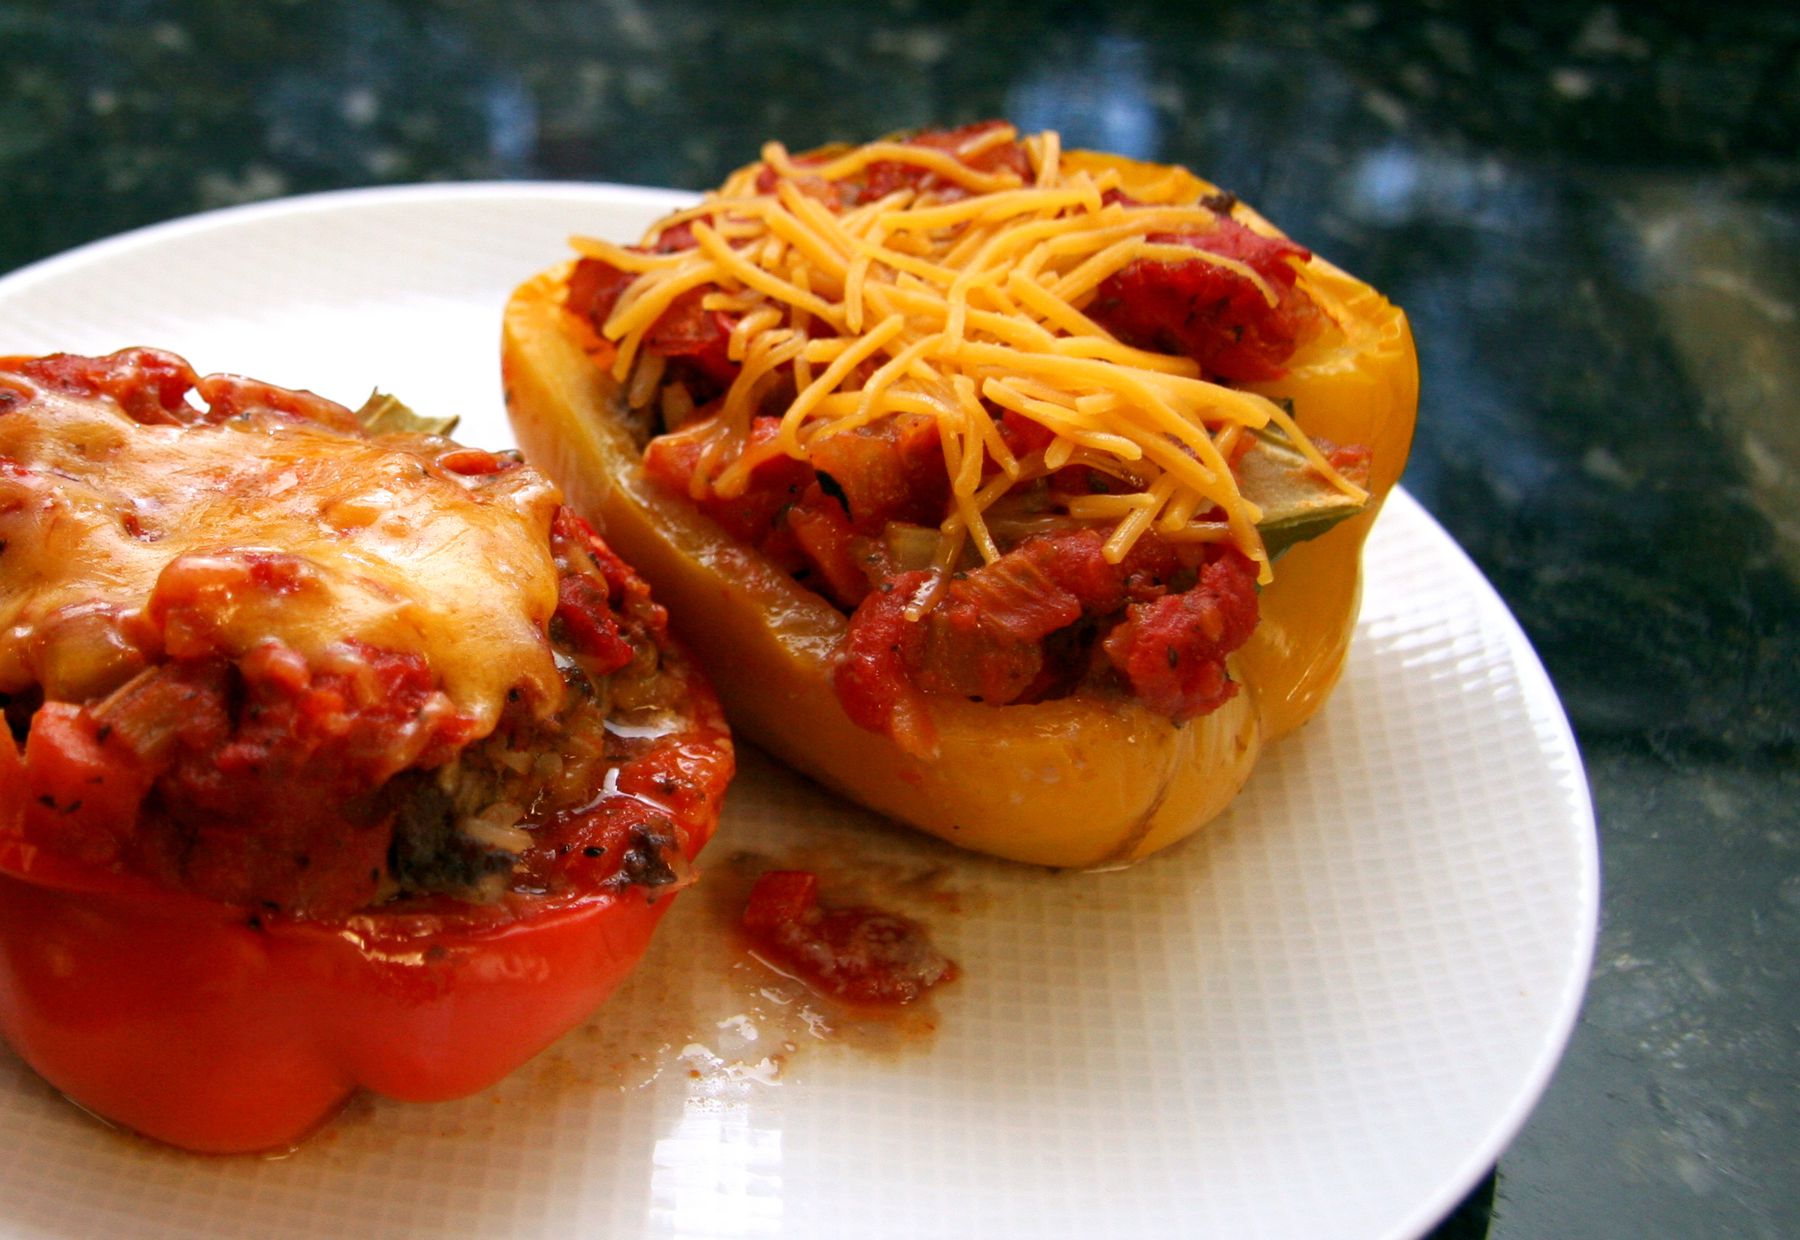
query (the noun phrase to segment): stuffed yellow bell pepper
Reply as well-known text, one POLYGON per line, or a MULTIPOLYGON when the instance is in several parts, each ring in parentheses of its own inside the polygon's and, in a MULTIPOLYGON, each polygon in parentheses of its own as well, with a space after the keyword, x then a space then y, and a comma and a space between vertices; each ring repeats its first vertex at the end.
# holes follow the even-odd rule
POLYGON ((652 584, 704 661, 737 729, 794 766, 872 809, 971 849, 1023 861, 1074 867, 1133 860, 1186 836, 1221 811, 1245 782, 1264 743, 1294 730, 1320 708, 1340 674, 1357 611, 1360 546, 1406 459, 1417 402, 1417 361, 1404 315, 1373 290, 1290 241, 1240 202, 1181 169, 1062 149, 1053 132, 1023 138, 997 122, 793 156, 775 143, 717 192, 659 222, 638 246, 578 239, 578 258, 524 283, 506 307, 503 359, 509 409, 522 446, 652 584))

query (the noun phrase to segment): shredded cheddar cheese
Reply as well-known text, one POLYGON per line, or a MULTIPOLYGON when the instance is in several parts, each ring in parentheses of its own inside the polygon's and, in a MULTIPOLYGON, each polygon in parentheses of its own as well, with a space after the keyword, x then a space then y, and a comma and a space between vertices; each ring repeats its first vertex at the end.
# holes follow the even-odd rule
POLYGON ((989 563, 1002 554, 983 514, 1013 486, 1076 463, 1131 482, 1132 493, 1082 496, 1067 505, 1072 518, 1113 524, 1103 553, 1117 563, 1147 530, 1169 539, 1235 542, 1271 580, 1256 505, 1239 491, 1228 462, 1243 433, 1275 423, 1334 487, 1361 498, 1274 401, 1202 379, 1196 362, 1125 345, 1083 312, 1103 281, 1138 260, 1212 263, 1247 280, 1271 306, 1279 293, 1249 264, 1197 248, 1149 240, 1155 234, 1210 232, 1220 218, 1204 205, 1106 203, 1118 175, 1066 166, 1056 133, 1025 139, 1033 170, 1029 184, 1010 169, 983 172, 966 161, 1017 136, 1008 126, 974 133, 955 151, 891 141, 796 160, 777 142, 702 203, 662 220, 648 240, 681 225, 690 229, 696 245, 661 254, 578 237, 576 250, 634 276, 602 330, 617 346, 613 370, 635 404, 650 403, 644 336, 679 296, 708 287, 703 307, 736 315, 727 354, 741 368, 725 396, 695 487, 729 498, 744 492, 757 465, 781 453, 806 461, 814 444, 896 415, 919 414, 935 418, 952 496, 933 564, 948 572, 970 544, 989 563), (829 185, 880 163, 911 165, 967 196, 903 189, 840 210, 828 204, 829 185), (751 424, 781 367, 790 367, 795 391, 775 435, 752 445, 751 424), (998 432, 998 409, 1029 419, 1052 435, 1049 447, 1019 459, 998 432), (776 174, 772 190, 757 188, 764 168, 776 174))

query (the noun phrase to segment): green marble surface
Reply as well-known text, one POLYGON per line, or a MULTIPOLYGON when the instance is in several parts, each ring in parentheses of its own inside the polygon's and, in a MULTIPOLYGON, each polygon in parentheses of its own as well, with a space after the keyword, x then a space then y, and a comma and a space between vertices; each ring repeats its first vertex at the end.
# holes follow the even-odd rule
POLYGON ((1001 114, 1087 144, 1196 166, 1407 307, 1422 345, 1424 408, 1407 484, 1473 556, 1522 621, 1563 696, 1587 761, 1602 832, 1605 909, 1589 998, 1563 1065, 1532 1119, 1473 1198, 1435 1234, 1442 1238, 1793 1236, 1800 1223, 1793 1149, 1800 1124, 1800 589, 1800 12, 1777 5, 1224 5, 828 4, 520 0, 508 5, 363 0, 249 4, 126 0, 120 3, 0 3, 0 272, 118 231, 220 205, 343 186, 479 178, 585 179, 704 188, 776 135, 792 146, 1001 114))

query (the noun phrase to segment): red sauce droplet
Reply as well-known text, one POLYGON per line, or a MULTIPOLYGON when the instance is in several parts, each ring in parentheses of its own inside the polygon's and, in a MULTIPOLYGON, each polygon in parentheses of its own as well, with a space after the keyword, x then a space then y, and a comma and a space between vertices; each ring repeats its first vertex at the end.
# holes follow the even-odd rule
POLYGON ((856 1006, 889 1007, 912 1003, 933 987, 955 979, 958 968, 932 944, 924 926, 904 916, 865 906, 838 907, 820 903, 817 876, 808 871, 774 870, 761 875, 751 892, 742 919, 743 927, 769 962, 790 972, 820 993, 856 1006))

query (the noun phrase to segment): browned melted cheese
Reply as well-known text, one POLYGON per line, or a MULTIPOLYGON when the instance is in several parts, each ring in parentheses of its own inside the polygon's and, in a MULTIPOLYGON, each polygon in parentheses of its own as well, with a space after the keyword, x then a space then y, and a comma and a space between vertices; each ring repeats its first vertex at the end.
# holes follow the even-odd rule
POLYGON ((546 633, 559 585, 547 535, 560 496, 549 482, 528 467, 469 478, 443 470, 406 445, 451 448, 447 441, 414 437, 361 438, 274 413, 254 413, 213 426, 139 425, 110 400, 40 390, 0 417, 0 694, 42 686, 46 698, 81 702, 106 693, 159 658, 215 652, 234 659, 272 637, 319 665, 352 656, 354 642, 425 657, 450 705, 486 734, 514 689, 544 715, 560 704, 562 688, 546 633))

